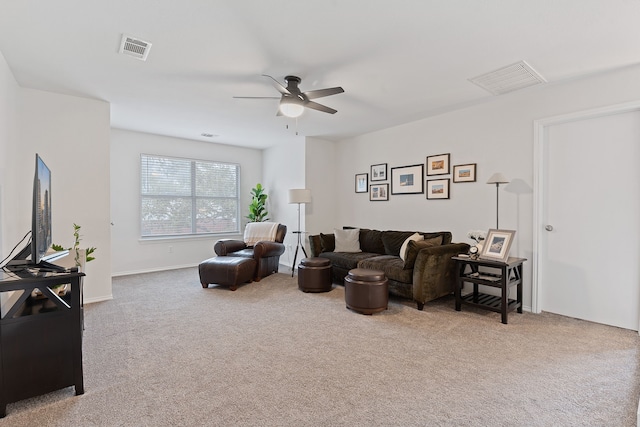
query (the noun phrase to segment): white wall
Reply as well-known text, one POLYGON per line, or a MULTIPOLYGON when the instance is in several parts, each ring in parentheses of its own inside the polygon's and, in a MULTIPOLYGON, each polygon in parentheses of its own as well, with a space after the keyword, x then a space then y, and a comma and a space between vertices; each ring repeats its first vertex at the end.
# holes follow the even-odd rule
MULTIPOLYGON (((18 97, 20 89, 12 74, 4 57, 0 51, 0 261, 8 256, 11 250, 19 241, 22 236, 19 230, 12 226, 16 217, 17 210, 14 209, 17 191, 14 185, 15 178, 10 167, 19 139, 17 120, 18 97)), ((4 292, 0 294, 0 311, 5 312, 18 297, 18 293, 4 292)))
MULTIPOLYGON (((303 137, 297 136, 284 141, 276 146, 264 150, 264 167, 263 184, 266 188, 269 196, 268 205, 271 220, 287 225, 287 232, 284 243, 287 249, 280 259, 280 264, 290 267, 293 262, 295 248, 297 244, 297 235, 291 232, 298 230, 297 204, 288 204, 288 189, 306 188, 305 175, 305 142, 303 137)), ((305 213, 306 205, 301 205, 301 229, 305 231, 305 213)), ((305 256, 299 253, 296 263, 305 256)))
POLYGON ((198 265, 203 260, 214 256, 213 245, 218 238, 242 238, 242 234, 200 237, 147 240, 140 240, 140 154, 151 154, 226 162, 240 164, 241 174, 241 215, 243 224, 246 223, 251 188, 262 179, 262 151, 225 145, 129 131, 112 128, 111 137, 111 204, 113 254, 113 264, 112 271, 114 276, 142 272, 154 271, 198 265))
POLYGON ((35 153, 40 153, 52 172, 52 236, 55 243, 71 246, 73 239, 73 223, 81 224, 85 245, 97 247, 96 260, 87 265, 84 292, 86 303, 111 298, 111 249, 109 223, 109 175, 109 105, 105 102, 21 88, 15 80, 4 58, 0 52, 0 251, 3 259, 31 227, 31 199, 35 161, 35 153))
POLYGON ((0 51, 0 259, 4 258, 24 234, 12 226, 16 219, 17 210, 13 208, 17 195, 15 185, 15 177, 12 172, 11 165, 19 139, 17 121, 18 98, 20 89, 12 74, 4 57, 0 51))
POLYGON ((336 171, 336 159, 337 143, 317 138, 306 138, 306 156, 305 167, 307 187, 312 191, 312 203, 306 207, 306 231, 310 234, 326 233, 334 228, 338 221, 338 211, 336 189, 338 178, 336 171))
POLYGON ((21 235, 30 229, 32 184, 35 164, 35 153, 39 153, 52 172, 52 237, 54 242, 68 247, 73 244, 73 223, 81 225, 82 246, 97 246, 96 260, 87 264, 84 285, 85 303, 111 298, 111 242, 109 221, 110 201, 109 196, 110 180, 109 159, 110 107, 106 102, 22 88, 20 92, 18 119, 20 136, 20 144, 11 159, 9 175, 18 192, 15 207, 17 217, 9 223, 21 235))
MULTIPOLYGON (((526 90, 497 98, 490 102, 343 141, 335 145, 335 165, 331 169, 336 175, 334 197, 322 192, 324 201, 316 197, 315 204, 328 204, 337 210, 334 226, 351 225, 378 229, 419 230, 424 231, 451 230, 455 241, 471 242, 465 236, 469 230, 495 228, 495 186, 484 184, 491 174, 500 171, 511 179, 511 183, 500 188, 500 228, 518 230, 511 255, 529 258, 525 266, 524 305, 529 309, 531 305, 531 281, 533 198, 533 121, 537 119, 640 99, 640 81, 637 77, 640 67, 631 67, 619 71, 581 80, 526 90), (388 162, 390 178, 392 167, 425 163, 426 156, 451 153, 451 164, 477 163, 477 183, 451 183, 451 200, 426 200, 425 194, 413 195, 390 195, 389 202, 369 202, 367 194, 354 194, 354 174, 368 172, 372 164, 388 162)), ((329 160, 334 146, 326 145, 326 155, 329 160)), ((307 152, 307 165, 313 161, 307 152)), ((307 175, 317 173, 309 167, 307 175)), ((606 140, 602 148, 606 153, 606 140)))

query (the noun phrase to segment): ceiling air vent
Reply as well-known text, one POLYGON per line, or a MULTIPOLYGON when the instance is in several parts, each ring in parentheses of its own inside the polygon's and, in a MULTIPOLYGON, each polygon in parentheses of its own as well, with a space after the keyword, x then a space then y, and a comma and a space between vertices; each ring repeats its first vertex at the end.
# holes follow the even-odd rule
POLYGON ((131 56, 141 60, 146 61, 150 49, 152 44, 149 42, 144 41, 125 34, 123 34, 122 38, 119 52, 123 54, 131 56))
POLYGON ((519 62, 488 73, 469 79, 473 83, 488 91, 494 95, 499 95, 539 84, 546 83, 545 79, 524 61, 519 62))

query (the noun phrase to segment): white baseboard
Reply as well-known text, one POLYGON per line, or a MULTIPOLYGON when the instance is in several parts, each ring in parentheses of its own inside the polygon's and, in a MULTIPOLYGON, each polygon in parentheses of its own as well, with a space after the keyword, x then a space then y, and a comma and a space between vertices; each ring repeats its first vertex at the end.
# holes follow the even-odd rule
POLYGON ((86 297, 83 301, 84 304, 87 304, 99 302, 111 300, 113 300, 113 296, 111 293, 111 295, 93 298, 86 299, 86 297))
POLYGON ((173 270, 177 269, 197 267, 199 264, 184 264, 186 265, 181 265, 161 267, 157 268, 137 270, 121 272, 112 273, 112 277, 128 276, 129 275, 149 273, 156 272, 173 270))

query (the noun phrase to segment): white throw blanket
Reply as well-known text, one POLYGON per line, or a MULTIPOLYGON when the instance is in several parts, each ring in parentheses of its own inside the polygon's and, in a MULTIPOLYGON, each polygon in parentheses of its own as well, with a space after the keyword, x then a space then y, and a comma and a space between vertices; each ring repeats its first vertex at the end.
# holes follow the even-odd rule
POLYGON ((254 246, 257 242, 262 241, 275 241, 277 231, 278 223, 270 222, 252 222, 247 224, 245 229, 244 236, 244 241, 247 246, 254 246))

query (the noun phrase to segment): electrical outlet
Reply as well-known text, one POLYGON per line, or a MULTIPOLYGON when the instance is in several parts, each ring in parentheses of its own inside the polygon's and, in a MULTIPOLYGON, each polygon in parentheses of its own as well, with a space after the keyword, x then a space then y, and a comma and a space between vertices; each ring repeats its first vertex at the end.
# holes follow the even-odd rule
POLYGON ((168 251, 169 253, 173 253, 173 246, 168 246, 168 251))

